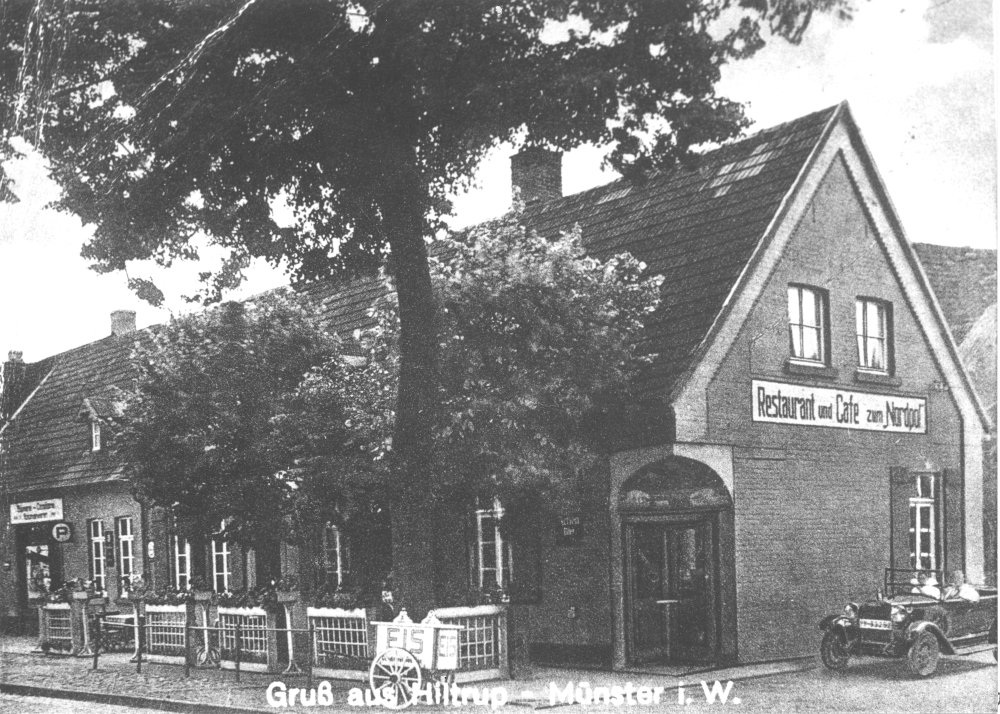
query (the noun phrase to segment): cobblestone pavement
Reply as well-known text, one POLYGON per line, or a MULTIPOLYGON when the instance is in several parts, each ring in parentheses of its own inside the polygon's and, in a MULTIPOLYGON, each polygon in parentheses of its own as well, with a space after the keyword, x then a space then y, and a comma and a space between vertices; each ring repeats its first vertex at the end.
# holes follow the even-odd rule
MULTIPOLYGON (((7 651, 0 653, 0 681, 11 684, 154 699, 166 699, 183 702, 217 705, 253 710, 258 709, 269 710, 264 693, 269 683, 279 678, 291 686, 305 686, 306 676, 275 675, 252 672, 241 672, 241 682, 236 682, 234 671, 193 669, 190 678, 184 678, 182 666, 144 662, 142 674, 136 674, 135 666, 124 653, 100 656, 98 671, 92 670, 92 659, 7 651)), ((346 702, 349 683, 334 683, 334 691, 343 690, 336 698, 346 702)))

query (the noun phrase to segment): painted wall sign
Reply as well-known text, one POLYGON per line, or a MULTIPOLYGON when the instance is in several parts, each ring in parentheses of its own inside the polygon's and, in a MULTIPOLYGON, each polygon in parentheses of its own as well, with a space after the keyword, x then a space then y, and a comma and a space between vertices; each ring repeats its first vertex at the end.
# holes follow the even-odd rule
POLYGON ((579 543, 582 538, 582 518, 578 513, 573 515, 563 516, 559 517, 559 523, 557 537, 557 545, 573 545, 579 543))
POLYGON ((62 521, 53 524, 51 528, 51 534, 54 541, 61 543, 72 542, 72 529, 70 524, 62 521))
POLYGON ((927 433, 927 420, 926 399, 891 395, 886 395, 758 380, 752 380, 752 418, 754 422, 855 429, 868 431, 923 434, 927 433))
POLYGON ((16 503, 10 505, 10 524, 21 524, 48 521, 59 521, 63 519, 63 498, 54 498, 36 501, 16 503))

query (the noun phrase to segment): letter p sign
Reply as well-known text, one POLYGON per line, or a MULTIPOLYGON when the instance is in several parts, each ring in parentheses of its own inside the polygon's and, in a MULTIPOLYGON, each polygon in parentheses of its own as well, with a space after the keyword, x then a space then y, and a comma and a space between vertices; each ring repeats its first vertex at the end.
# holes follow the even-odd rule
POLYGON ((72 541, 72 530, 70 524, 63 522, 56 522, 51 529, 51 533, 53 540, 59 543, 64 543, 72 541))

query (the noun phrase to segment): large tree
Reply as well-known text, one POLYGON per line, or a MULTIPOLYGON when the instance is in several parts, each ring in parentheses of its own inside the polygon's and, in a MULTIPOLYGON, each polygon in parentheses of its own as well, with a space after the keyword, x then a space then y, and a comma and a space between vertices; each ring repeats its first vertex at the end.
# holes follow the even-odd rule
MULTIPOLYGON (((123 269, 130 260, 153 258, 165 263, 197 254, 192 241, 200 233, 231 252, 222 271, 206 280, 210 294, 236 281, 252 256, 287 265, 294 277, 307 279, 388 264, 399 296, 401 362, 392 455, 402 483, 419 485, 401 500, 393 524, 401 555, 397 573, 424 604, 431 602, 431 553, 418 492, 429 473, 433 439, 429 425, 438 379, 435 315, 425 240, 439 229, 449 190, 467 183, 485 152, 508 139, 567 150, 584 143, 613 144, 608 163, 629 177, 671 163, 696 144, 731 139, 747 125, 740 106, 714 92, 723 63, 753 55, 769 32, 797 42, 815 10, 847 13, 847 0, 227 0, 111 0, 77 5, 64 0, 5 2, 0 108, 6 131, 27 132, 43 146, 65 191, 61 205, 97 228, 84 253, 102 271, 123 269), (294 208, 294 225, 280 225, 271 210, 277 199, 294 208)), ((135 280, 148 295, 157 292, 135 280)))

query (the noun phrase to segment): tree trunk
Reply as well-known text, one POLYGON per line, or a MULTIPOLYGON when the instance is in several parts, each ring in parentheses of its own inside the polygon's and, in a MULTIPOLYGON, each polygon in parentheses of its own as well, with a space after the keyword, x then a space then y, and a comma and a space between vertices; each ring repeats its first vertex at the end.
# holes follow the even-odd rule
POLYGON ((398 485, 391 510, 393 541, 393 583, 399 602, 414 619, 421 618, 434 604, 435 579, 433 518, 430 491, 433 421, 437 388, 437 329, 436 306, 432 292, 427 249, 423 236, 422 200, 406 201, 404 192, 400 191, 383 215, 390 227, 391 269, 398 295, 400 327, 400 371, 393 442, 394 468, 398 485))

